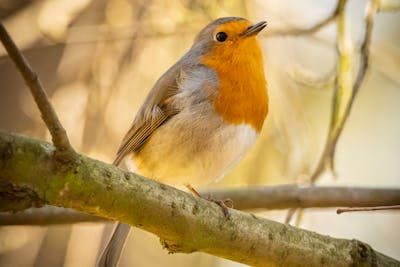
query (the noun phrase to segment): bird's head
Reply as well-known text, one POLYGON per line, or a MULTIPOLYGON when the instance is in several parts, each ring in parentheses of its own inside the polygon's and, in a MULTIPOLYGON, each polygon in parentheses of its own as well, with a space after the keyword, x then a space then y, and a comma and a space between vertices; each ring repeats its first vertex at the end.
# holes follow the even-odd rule
POLYGON ((225 18, 220 18, 212 22, 199 32, 194 41, 192 48, 197 50, 203 57, 218 59, 221 63, 227 60, 232 61, 240 60, 240 58, 245 57, 251 58, 254 54, 254 57, 260 57, 261 52, 259 43, 256 37, 258 33, 266 27, 267 23, 263 21, 253 24, 246 19, 238 17, 223 17, 225 18))

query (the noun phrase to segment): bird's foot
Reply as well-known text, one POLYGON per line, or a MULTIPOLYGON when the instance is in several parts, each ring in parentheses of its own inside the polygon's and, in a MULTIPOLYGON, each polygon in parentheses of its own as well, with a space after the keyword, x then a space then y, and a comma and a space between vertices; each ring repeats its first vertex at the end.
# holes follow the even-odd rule
POLYGON ((209 195, 205 197, 203 196, 189 184, 185 184, 185 187, 194 195, 198 197, 214 203, 221 207, 222 210, 224 214, 227 219, 230 219, 231 216, 230 215, 229 208, 233 208, 233 201, 230 199, 218 200, 220 199, 215 199, 211 196, 209 195))

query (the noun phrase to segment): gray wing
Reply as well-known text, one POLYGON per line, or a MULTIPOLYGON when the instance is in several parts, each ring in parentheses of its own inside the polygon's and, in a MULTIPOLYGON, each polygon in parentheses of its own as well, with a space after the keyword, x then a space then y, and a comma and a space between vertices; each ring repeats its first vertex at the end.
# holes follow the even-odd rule
POLYGON ((142 146, 155 130, 170 118, 179 112, 178 108, 174 107, 168 99, 176 95, 179 90, 178 81, 181 70, 176 63, 159 79, 150 92, 135 118, 130 129, 126 134, 122 141, 113 164, 119 165, 122 159, 127 155, 138 150, 142 146))

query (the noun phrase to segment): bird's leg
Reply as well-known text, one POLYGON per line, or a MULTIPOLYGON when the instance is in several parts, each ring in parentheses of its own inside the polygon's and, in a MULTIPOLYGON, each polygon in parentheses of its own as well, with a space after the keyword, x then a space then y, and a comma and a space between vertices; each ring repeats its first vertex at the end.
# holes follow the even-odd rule
POLYGON ((198 197, 214 203, 221 207, 226 218, 229 219, 230 219, 230 215, 228 207, 229 208, 233 208, 233 201, 230 199, 221 200, 212 198, 213 197, 209 195, 205 197, 203 196, 189 184, 188 183, 184 183, 185 187, 194 195, 198 197))
POLYGON ((193 188, 190 184, 186 183, 183 185, 194 195, 200 198, 203 198, 198 191, 193 188))

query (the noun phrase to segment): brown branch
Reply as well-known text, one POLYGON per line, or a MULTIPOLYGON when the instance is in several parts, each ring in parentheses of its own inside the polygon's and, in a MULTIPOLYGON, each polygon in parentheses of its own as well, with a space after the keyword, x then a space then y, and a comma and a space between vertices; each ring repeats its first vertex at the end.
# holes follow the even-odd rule
MULTIPOLYGON (((344 207, 370 207, 379 206, 400 205, 400 189, 384 188, 342 187, 317 187, 313 186, 301 187, 294 185, 281 185, 279 186, 255 187, 201 191, 200 194, 204 196, 211 196, 217 199, 225 199, 229 198, 233 201, 235 209, 243 210, 301 208, 321 208, 344 207)), ((0 225, 5 225, 14 224, 18 225, 23 224, 28 225, 61 224, 90 221, 94 222, 99 221, 104 221, 104 219, 67 209, 48 206, 43 207, 45 208, 30 209, 11 214, 6 212, 0 213, 0 225)), ((12 198, 8 206, 12 206, 14 200, 12 198)), ((4 202, 8 201, 3 199, 4 202)))
POLYGON ((40 80, 37 74, 33 70, 26 59, 22 54, 8 33, 1 21, 0 22, 0 39, 9 55, 12 60, 23 77, 32 94, 35 101, 41 113, 41 116, 45 123, 51 134, 53 143, 56 148, 56 152, 60 155, 63 155, 67 157, 73 155, 73 150, 71 146, 66 132, 59 120, 51 104, 40 80))
POLYGON ((400 205, 394 205, 392 206, 384 206, 366 207, 358 207, 344 208, 340 208, 336 210, 337 214, 345 213, 346 212, 365 211, 374 211, 393 210, 400 210, 400 205))
POLYGON ((80 212, 70 209, 52 206, 45 206, 40 208, 30 208, 16 213, 0 212, 0 225, 47 225, 68 224, 86 222, 107 222, 108 220, 104 218, 95 216, 80 212))
POLYGON ((222 199, 230 198, 233 202, 236 209, 244 210, 255 209, 285 209, 294 207, 299 208, 318 208, 341 207, 358 206, 363 207, 387 205, 395 205, 400 204, 400 189, 382 188, 348 187, 323 187, 307 186, 303 187, 295 185, 281 185, 279 186, 256 187, 216 190, 201 192, 202 195, 208 195, 209 194, 215 198, 222 199))
POLYGON ((52 154, 53 146, 47 143, 20 136, 0 132, 0 204, 3 204, 2 198, 11 195, 18 199, 26 195, 30 197, 24 204, 32 203, 39 205, 44 203, 71 208, 92 214, 127 223, 158 235, 162 240, 163 246, 172 253, 182 252, 184 253, 203 252, 253 266, 298 266, 300 262, 308 266, 336 266, 339 261, 344 266, 377 266, 396 266, 399 262, 374 250, 368 244, 355 240, 338 239, 282 224, 235 210, 230 210, 230 219, 227 219, 218 205, 171 187, 122 170, 114 166, 80 155, 76 165, 62 164, 66 169, 62 172, 52 167, 52 154))

